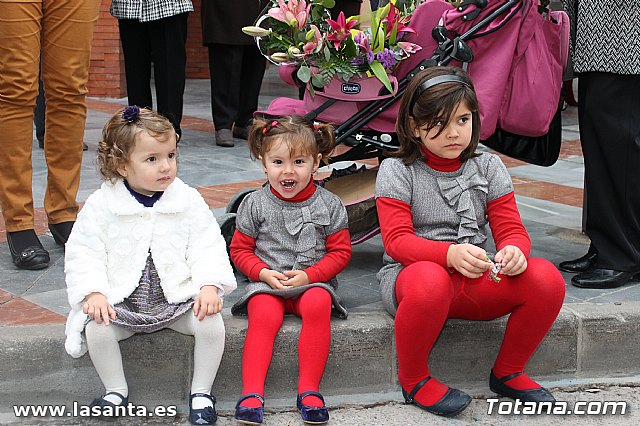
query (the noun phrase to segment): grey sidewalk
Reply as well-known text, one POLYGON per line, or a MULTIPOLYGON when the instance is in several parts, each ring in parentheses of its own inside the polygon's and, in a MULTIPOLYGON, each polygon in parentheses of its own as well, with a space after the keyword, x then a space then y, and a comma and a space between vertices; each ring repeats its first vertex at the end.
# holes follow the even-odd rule
MULTIPOLYGON (((68 311, 63 270, 63 252, 48 234, 41 239, 53 258, 50 267, 42 271, 18 271, 11 262, 6 243, 0 245, 0 413, 8 413, 10 405, 17 403, 67 403, 74 400, 89 401, 102 391, 88 356, 75 360, 64 353, 64 318, 68 311), (25 318, 43 310, 51 314, 44 320, 35 320, 29 325, 25 318)), ((529 372, 546 381, 607 377, 639 376, 640 372, 640 354, 637 336, 640 329, 640 282, 635 282, 616 290, 588 290, 567 285, 567 294, 561 315, 530 364, 529 372)), ((395 372, 395 355, 392 319, 382 310, 375 275, 381 265, 382 245, 379 236, 355 247, 351 264, 339 277, 341 285, 339 292, 351 314, 347 321, 334 320, 331 354, 321 388, 327 395, 364 394, 375 401, 377 395, 399 395, 395 372)), ((550 201, 549 191, 581 191, 584 168, 580 155, 564 155, 553 167, 545 168, 522 164, 509 167, 514 180, 526 183, 539 183, 540 195, 532 191, 517 197, 519 208, 533 243, 532 256, 545 258, 555 263, 586 253, 587 239, 580 233, 581 209, 575 205, 550 201)), ((136 403, 172 403, 184 405, 190 380, 192 360, 192 338, 164 331, 148 336, 136 336, 122 343, 126 371, 136 403)), ((452 385, 480 388, 488 393, 486 379, 501 339, 505 323, 505 319, 488 322, 449 321, 434 351, 432 366, 435 375, 452 385)), ((234 148, 216 147, 211 132, 186 128, 180 146, 179 177, 194 187, 227 186, 264 178, 259 165, 249 159, 246 143, 238 140, 234 148)), ((231 317, 228 307, 243 293, 244 278, 239 277, 239 289, 227 298, 224 314, 227 331, 227 343, 222 365, 213 390, 223 405, 229 408, 241 393, 240 364, 246 319, 231 317)), ((297 378, 296 356, 299 321, 288 317, 277 341, 273 363, 267 381, 267 397, 290 406, 297 378)), ((79 200, 83 201, 101 184, 94 167, 95 152, 102 127, 111 114, 90 109, 85 139, 90 148, 84 158, 79 200)), ((209 82, 204 80, 188 80, 185 116, 210 121, 209 82)), ((276 96, 296 96, 296 91, 277 81, 277 73, 270 69, 262 91, 261 103, 265 105, 276 96)), ((34 196, 37 207, 41 207, 46 176, 43 154, 34 142, 34 196)), ((578 139, 575 108, 564 112, 564 139, 568 147, 578 139)), ((225 211, 223 206, 212 209, 218 218, 225 211)), ((123 105, 125 100, 102 100, 123 105)))

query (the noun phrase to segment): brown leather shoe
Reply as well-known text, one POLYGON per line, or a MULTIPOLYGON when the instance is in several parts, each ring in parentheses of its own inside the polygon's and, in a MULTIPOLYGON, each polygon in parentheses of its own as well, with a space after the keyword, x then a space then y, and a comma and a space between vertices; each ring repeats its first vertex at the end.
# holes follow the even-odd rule
POLYGON ((231 129, 222 129, 215 132, 215 139, 216 145, 223 147, 234 147, 234 142, 233 137, 231 129))

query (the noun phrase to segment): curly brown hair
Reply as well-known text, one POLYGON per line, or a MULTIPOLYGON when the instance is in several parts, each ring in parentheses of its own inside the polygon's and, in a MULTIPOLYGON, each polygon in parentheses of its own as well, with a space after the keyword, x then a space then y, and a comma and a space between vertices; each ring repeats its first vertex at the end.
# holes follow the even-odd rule
POLYGON ((136 116, 132 120, 130 117, 124 118, 123 114, 128 107, 119 110, 104 126, 101 139, 98 144, 97 159, 98 170, 104 179, 113 181, 121 177, 117 169, 129 160, 131 152, 135 145, 138 134, 144 131, 156 139, 162 142, 168 141, 172 135, 176 135, 175 129, 169 120, 162 115, 147 108, 141 108, 136 116))
MULTIPOLYGON (((416 74, 410 82, 402 98, 396 123, 396 130, 400 144, 399 150, 388 153, 389 156, 402 158, 405 165, 413 163, 416 159, 425 157, 421 149, 423 145, 421 139, 415 136, 414 129, 426 125, 429 132, 439 122, 449 123, 452 115, 460 103, 464 102, 472 113, 472 130, 471 141, 468 147, 461 153, 460 158, 462 162, 478 155, 475 151, 478 145, 480 136, 480 119, 477 97, 471 80, 467 73, 458 67, 443 67, 439 66, 425 69, 416 74), (416 93, 422 84, 434 77, 452 75, 460 78, 462 82, 444 82, 430 87, 426 90, 416 93)), ((443 126, 442 131, 447 126, 443 126)))
POLYGON ((325 163, 335 146, 335 137, 332 125, 322 123, 316 124, 298 115, 291 115, 272 119, 255 119, 248 135, 248 144, 251 155, 254 159, 262 159, 270 149, 273 142, 279 140, 284 140, 289 146, 291 155, 298 153, 315 157, 320 153, 325 163))

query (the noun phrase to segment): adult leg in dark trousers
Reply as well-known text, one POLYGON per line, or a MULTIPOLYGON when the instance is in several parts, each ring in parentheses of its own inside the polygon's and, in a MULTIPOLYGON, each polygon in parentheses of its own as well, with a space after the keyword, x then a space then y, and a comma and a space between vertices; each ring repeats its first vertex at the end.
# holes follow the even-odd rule
POLYGON ((632 280, 640 270, 640 188, 639 182, 640 145, 640 75, 624 75, 600 72, 582 73, 579 78, 579 114, 580 134, 584 156, 586 189, 588 194, 586 206, 587 214, 586 232, 598 254, 594 267, 573 277, 572 282, 575 286, 593 288, 611 288, 621 286, 632 280))
POLYGON ((186 45, 188 12, 158 20, 142 23, 136 20, 119 19, 119 27, 125 61, 125 69, 129 104, 153 108, 150 80, 152 62, 156 89, 157 111, 165 116, 171 121, 179 135, 181 134, 180 124, 183 113, 183 99, 186 75, 186 45))
POLYGON ((255 45, 230 45, 213 43, 208 45, 211 88, 212 117, 216 131, 216 144, 223 146, 233 146, 233 141, 231 137, 231 130, 234 126, 234 136, 246 139, 246 129, 249 125, 253 114, 257 109, 260 89, 265 70, 266 60, 259 52, 255 45))

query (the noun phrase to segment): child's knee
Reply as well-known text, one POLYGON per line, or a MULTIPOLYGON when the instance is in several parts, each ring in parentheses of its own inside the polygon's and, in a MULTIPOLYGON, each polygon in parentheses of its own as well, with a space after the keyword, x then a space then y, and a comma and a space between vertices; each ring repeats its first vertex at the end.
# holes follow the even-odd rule
POLYGON ((221 313, 220 313, 206 317, 200 321, 196 320, 195 331, 194 335, 198 338, 203 338, 212 340, 217 341, 225 338, 225 328, 221 313))
POLYGON ((398 301, 403 301, 412 300, 418 303, 428 303, 453 297, 450 276, 447 270, 440 265, 433 262, 421 261, 408 266, 402 271, 398 277, 396 284, 396 293, 398 297, 398 301))
POLYGON ((94 321, 91 321, 85 325, 85 336, 89 347, 100 344, 103 344, 107 342, 119 342, 115 332, 115 326, 110 325, 108 326, 103 323, 99 324, 94 321))
POLYGON ((536 292, 539 296, 563 301, 566 290, 566 285, 561 274, 555 266, 548 260, 541 258, 530 258, 525 273, 528 281, 527 286, 534 287, 536 292))
POLYGON ((300 298, 300 312, 303 317, 308 316, 330 316, 331 312, 332 300, 331 296, 327 290, 321 287, 315 287, 306 291, 300 298))

